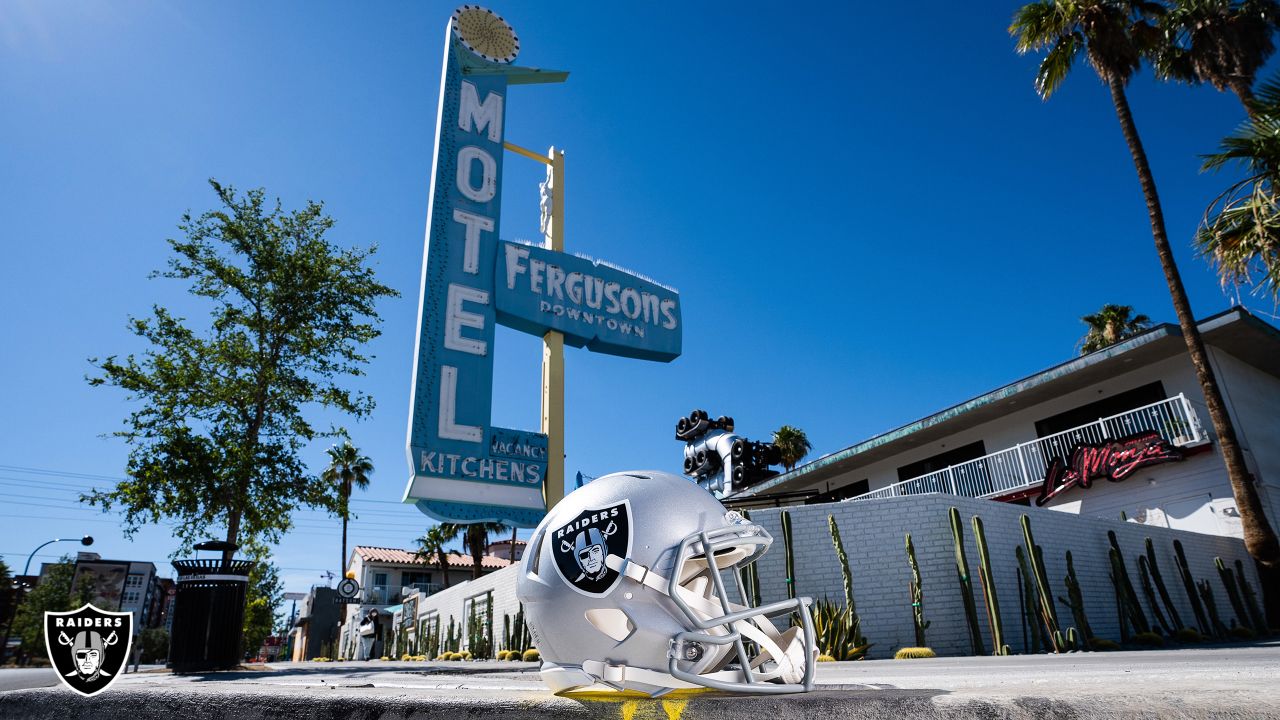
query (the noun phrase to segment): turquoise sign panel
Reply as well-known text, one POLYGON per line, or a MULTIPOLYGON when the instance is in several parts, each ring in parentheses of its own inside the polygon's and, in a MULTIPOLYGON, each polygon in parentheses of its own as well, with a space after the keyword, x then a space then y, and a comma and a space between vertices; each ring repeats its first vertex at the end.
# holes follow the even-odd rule
POLYGON ((497 321, 504 325, 539 336, 551 329, 564 333, 564 343, 598 352, 649 360, 671 361, 681 353, 682 326, 678 292, 652 281, 598 261, 519 243, 501 242, 498 253, 495 286, 497 321))
POLYGON ((458 42, 451 25, 447 37, 438 119, 438 134, 429 208, 408 448, 413 472, 404 499, 437 520, 464 523, 495 521, 533 528, 545 513, 542 484, 546 474, 546 437, 539 434, 491 427, 493 352, 496 317, 493 282, 498 244, 507 78, 501 66, 481 60, 458 42))

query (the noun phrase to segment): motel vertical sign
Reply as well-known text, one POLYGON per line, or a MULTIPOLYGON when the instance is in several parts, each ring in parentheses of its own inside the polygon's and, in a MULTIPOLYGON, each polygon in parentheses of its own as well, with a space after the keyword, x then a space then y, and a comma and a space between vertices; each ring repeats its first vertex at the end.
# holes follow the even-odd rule
POLYGON ((509 85, 563 81, 566 73, 511 66, 520 45, 514 33, 500 16, 477 6, 461 6, 447 27, 423 265, 407 450, 413 471, 404 498, 435 519, 462 523, 498 521, 532 528, 546 512, 542 489, 547 467, 547 436, 537 433, 491 425, 494 338, 496 322, 540 336, 551 330, 564 333, 566 344, 629 357, 668 361, 680 354, 680 308, 676 291, 597 261, 499 239, 505 125, 509 85))

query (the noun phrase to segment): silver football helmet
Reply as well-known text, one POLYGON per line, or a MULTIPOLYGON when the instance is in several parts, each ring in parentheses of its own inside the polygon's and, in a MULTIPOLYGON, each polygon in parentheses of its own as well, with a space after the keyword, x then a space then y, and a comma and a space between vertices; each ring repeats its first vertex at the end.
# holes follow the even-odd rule
POLYGON ((816 652, 809 597, 751 607, 739 571, 764 554, 773 540, 767 531, 726 508, 708 492, 687 479, 660 471, 607 474, 574 491, 547 514, 532 536, 517 581, 517 596, 524 606, 535 646, 541 651, 543 680, 557 693, 601 685, 659 696, 674 689, 705 687, 735 692, 786 693, 812 690, 816 652), (797 617, 800 624, 779 632, 769 617, 797 617), (735 602, 725 588, 728 575, 741 602, 735 602))

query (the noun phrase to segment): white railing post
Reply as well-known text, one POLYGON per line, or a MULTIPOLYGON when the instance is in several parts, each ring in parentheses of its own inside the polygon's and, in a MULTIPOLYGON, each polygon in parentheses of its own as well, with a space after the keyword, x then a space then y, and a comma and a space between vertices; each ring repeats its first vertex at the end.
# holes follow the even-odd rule
POLYGON ((1104 420, 1100 418, 1097 422, 1100 429, 1100 437, 1103 439, 1109 438, 1106 426, 1104 420))
POLYGON ((1029 485, 1033 483, 1026 465, 1024 453, 1025 444, 1021 444, 1015 447, 1019 461, 1023 483, 1025 485, 1029 485))
POLYGON ((952 466, 948 466, 946 470, 949 480, 951 488, 951 494, 956 495, 960 495, 957 491, 956 486, 954 475, 952 471, 952 466))

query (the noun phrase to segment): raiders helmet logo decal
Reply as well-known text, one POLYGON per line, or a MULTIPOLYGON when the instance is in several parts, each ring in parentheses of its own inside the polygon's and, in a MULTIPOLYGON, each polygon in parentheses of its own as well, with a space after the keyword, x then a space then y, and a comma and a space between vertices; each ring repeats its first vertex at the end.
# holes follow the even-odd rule
POLYGON ((87 603, 73 612, 44 612, 44 627, 47 653, 62 682, 76 692, 90 696, 102 691, 115 681, 127 664, 133 636, 133 614, 129 612, 116 612, 102 611, 87 603))
POLYGON ((610 593, 621 577, 619 573, 607 566, 606 559, 611 554, 623 559, 630 555, 631 539, 630 504, 625 500, 603 508, 585 510, 569 522, 548 532, 556 569, 569 586, 582 594, 599 597, 610 593))

